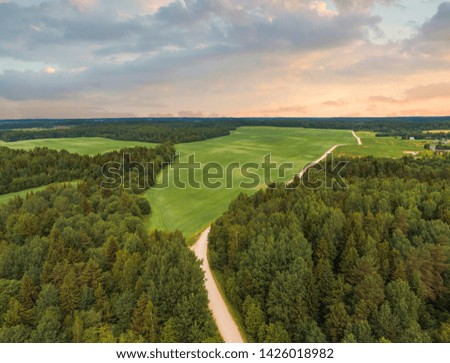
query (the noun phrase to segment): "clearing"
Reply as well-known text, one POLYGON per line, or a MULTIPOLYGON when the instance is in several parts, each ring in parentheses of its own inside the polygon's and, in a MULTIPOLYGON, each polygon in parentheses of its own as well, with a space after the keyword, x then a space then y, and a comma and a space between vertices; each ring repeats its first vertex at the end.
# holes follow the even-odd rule
MULTIPOLYGON (((290 180, 296 174, 308 163, 318 158, 327 150, 337 144, 346 144, 353 145, 357 143, 350 130, 334 130, 268 127, 241 127, 228 136, 199 142, 175 145, 181 159, 174 165, 187 161, 189 155, 195 155, 195 161, 201 163, 202 167, 209 162, 214 162, 223 167, 237 162, 241 164, 250 162, 260 165, 258 170, 252 169, 251 172, 256 172, 260 179, 252 188, 242 188, 239 183, 251 181, 242 175, 239 169, 233 169, 234 182, 230 189, 223 185, 216 189, 208 188, 203 185, 198 188, 187 185, 185 189, 177 187, 174 183, 174 169, 170 167, 168 175, 160 175, 160 180, 169 181, 168 187, 159 189, 154 188, 147 191, 146 195, 152 206, 151 228, 163 230, 172 230, 179 229, 187 238, 192 240, 195 235, 202 231, 225 211, 230 203, 240 192, 253 193, 265 186, 261 165, 266 155, 271 154, 271 160, 276 163, 291 162, 293 167, 287 169, 284 176, 278 176, 277 170, 272 171, 270 180, 280 182, 290 180)), ((201 182, 205 168, 196 169, 194 176, 197 182, 201 182)), ((187 172, 180 172, 180 180, 187 181, 187 172)))
POLYGON ((16 149, 30 150, 39 147, 46 147, 50 149, 62 150, 66 150, 72 153, 77 153, 83 155, 91 155, 100 154, 129 147, 140 146, 152 148, 158 145, 154 143, 139 142, 133 141, 123 141, 97 137, 91 138, 81 137, 83 138, 64 138, 42 139, 8 142, 0 141, 0 147, 3 146, 16 149))
POLYGON ((399 138, 391 137, 376 137, 374 132, 358 132, 358 135, 361 139, 363 145, 357 145, 353 144, 340 147, 335 151, 338 156, 356 156, 360 157, 369 156, 379 157, 400 158, 405 156, 404 151, 417 152, 424 150, 425 141, 417 141, 403 140, 399 138))
POLYGON ((71 182, 64 182, 51 184, 33 188, 11 193, 0 195, 0 204, 6 203, 11 199, 15 198, 16 197, 20 197, 24 198, 30 193, 35 193, 43 190, 51 186, 52 185, 75 185, 79 183, 79 181, 73 181, 71 182))

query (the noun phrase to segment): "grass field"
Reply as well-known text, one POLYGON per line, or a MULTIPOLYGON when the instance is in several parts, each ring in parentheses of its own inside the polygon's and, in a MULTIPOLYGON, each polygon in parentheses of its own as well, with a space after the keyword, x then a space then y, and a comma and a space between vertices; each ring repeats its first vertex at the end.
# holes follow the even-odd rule
MULTIPOLYGON (((271 154, 271 160, 278 163, 287 162, 293 162, 293 167, 288 169, 284 177, 277 177, 277 171, 271 171, 272 181, 285 181, 289 180, 308 163, 317 159, 326 151, 334 145, 339 144, 357 144, 350 131, 340 130, 324 130, 289 128, 261 127, 243 127, 235 131, 229 136, 199 142, 177 145, 176 148, 182 162, 187 160, 188 155, 194 154, 197 161, 204 165, 209 162, 215 162, 223 166, 237 162, 241 163, 252 162, 261 165, 265 155, 271 154)), ((168 175, 160 176, 160 181, 169 179, 169 187, 162 189, 152 189, 145 193, 152 206, 151 228, 156 228, 162 230, 172 230, 179 229, 190 239, 205 228, 225 211, 230 203, 240 192, 253 193, 266 184, 261 179, 257 185, 251 189, 243 189, 239 184, 250 180, 241 174, 240 170, 233 170, 234 182, 232 188, 228 188, 224 185, 216 189, 188 187, 184 189, 178 188, 174 185, 174 169, 170 168, 168 175)), ((197 181, 201 181, 205 168, 195 171, 195 177, 197 181)), ((186 173, 180 173, 180 180, 187 180, 186 173)), ((262 168, 256 171, 259 177, 263 176, 262 168)))
POLYGON ((415 152, 419 151, 423 152, 425 141, 417 141, 403 140, 399 138, 391 137, 375 137, 375 133, 371 132, 357 132, 357 135, 361 138, 363 145, 349 145, 341 147, 336 150, 336 155, 343 156, 367 156, 382 157, 399 158, 408 154, 404 153, 410 151, 415 152))
MULTIPOLYGON (((17 196, 24 198, 28 194, 32 192, 35 193, 39 191, 43 190, 50 186, 51 185, 47 185, 39 187, 38 187, 25 190, 17 192, 1 195, 0 196, 0 204, 6 203, 11 199, 17 196)), ((75 185, 80 181, 72 181, 74 182, 70 182, 56 183, 52 185, 63 184, 70 184, 75 185)))
POLYGON ((44 139, 20 141, 7 143, 0 140, 0 147, 3 146, 18 149, 30 150, 36 147, 46 147, 50 149, 63 150, 84 155, 91 155, 100 154, 123 148, 137 146, 154 147, 158 144, 130 141, 122 141, 103 138, 59 138, 54 139, 44 139))
MULTIPOLYGON (((229 136, 198 142, 175 145, 181 162, 186 162, 188 156, 192 154, 203 167, 194 172, 194 179, 201 184, 205 171, 204 165, 209 162, 215 162, 219 165, 226 166, 237 162, 241 164, 251 162, 259 166, 259 170, 249 169, 250 173, 255 171, 260 179, 251 189, 244 189, 239 183, 251 181, 238 168, 230 169, 230 175, 234 176, 233 185, 228 187, 223 185, 215 189, 202 185, 198 188, 193 187, 179 188, 174 185, 174 171, 171 167, 168 175, 160 175, 160 181, 169 179, 169 187, 164 189, 151 189, 146 194, 152 206, 153 213, 148 227, 164 230, 180 230, 189 238, 194 237, 225 211, 232 200, 241 192, 252 193, 266 185, 261 167, 265 155, 271 154, 271 160, 276 163, 291 162, 293 166, 287 169, 284 177, 277 175, 278 170, 271 170, 271 181, 285 181, 290 179, 308 163, 315 160, 335 144, 346 144, 336 150, 334 154, 348 156, 403 157, 406 151, 423 151, 424 142, 403 140, 391 137, 377 138, 373 132, 357 132, 362 139, 363 145, 359 146, 349 130, 326 130, 291 128, 259 127, 241 127, 229 136)), ((102 138, 56 139, 33 140, 10 143, 0 142, 0 146, 4 146, 23 149, 32 149, 36 147, 45 147, 90 155, 119 149, 124 147, 139 146, 153 147, 157 144, 138 142, 119 141, 102 138)), ((8 200, 14 195, 10 194, 0 197, 0 202, 8 200)), ((187 172, 180 172, 180 180, 187 181, 187 172)), ((13 194, 24 196, 29 190, 13 194)), ((34 188, 34 191, 45 188, 34 188)), ((210 172, 215 172, 214 167, 210 172)), ((218 181, 224 181, 223 177, 218 181)))

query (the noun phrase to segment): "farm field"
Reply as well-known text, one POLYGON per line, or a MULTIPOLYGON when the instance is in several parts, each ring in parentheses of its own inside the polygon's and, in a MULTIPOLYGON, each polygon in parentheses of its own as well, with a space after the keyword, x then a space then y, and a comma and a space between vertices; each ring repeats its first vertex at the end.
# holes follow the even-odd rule
POLYGON ((27 194, 31 193, 35 193, 43 190, 47 188, 52 185, 60 184, 64 185, 65 184, 70 184, 75 185, 79 182, 78 181, 75 181, 71 182, 67 182, 51 184, 29 189, 24 190, 17 192, 10 193, 2 195, 0 195, 0 204, 6 203, 11 199, 15 197, 21 197, 23 198, 27 196, 27 194))
POLYGON ((50 149, 62 150, 66 150, 73 153, 77 153, 83 155, 91 155, 100 154, 128 147, 140 146, 147 147, 153 147, 158 144, 132 141, 123 141, 94 137, 90 137, 88 138, 65 138, 43 139, 30 140, 13 142, 6 142, 0 141, 0 147, 4 146, 17 149, 31 150, 37 147, 46 147, 50 149))
MULTIPOLYGON (((271 181, 288 181, 308 163, 315 160, 334 145, 339 144, 356 145, 356 140, 348 130, 326 130, 291 128, 261 127, 242 127, 235 131, 229 136, 199 142, 175 145, 181 162, 186 162, 189 155, 195 155, 195 160, 203 165, 209 162, 215 162, 223 166, 238 162, 242 164, 248 162, 256 163, 261 166, 265 155, 270 154, 272 161, 277 163, 292 162, 294 167, 287 169, 284 177, 277 177, 277 171, 271 172, 271 181)), ((152 206, 151 228, 163 230, 173 230, 178 229, 191 239, 205 228, 225 211, 232 200, 241 192, 252 194, 265 185, 263 179, 252 189, 245 189, 240 187, 239 183, 250 181, 237 170, 233 170, 234 182, 231 188, 223 186, 216 189, 206 188, 202 186, 198 188, 190 187, 183 189, 176 187, 173 182, 174 170, 170 168, 168 175, 160 175, 160 182, 168 178, 169 186, 161 189, 153 188, 145 193, 152 206)), ((204 170, 200 169, 195 172, 195 180, 201 182, 204 170)), ((180 172, 180 180, 185 181, 187 177, 186 173, 180 172)), ((260 167, 256 172, 261 178, 264 173, 260 167)))
POLYGON ((399 138, 391 137, 376 137, 374 132, 357 132, 357 134, 361 139, 363 144, 359 145, 353 144, 340 147, 334 152, 339 156, 359 156, 363 157, 366 156, 400 158, 408 154, 405 152, 413 152, 424 151, 424 147, 425 141, 417 141, 403 140, 399 138))
MULTIPOLYGON (((374 132, 358 132, 357 135, 362 138, 363 145, 358 145, 350 130, 337 130, 267 127, 241 127, 228 136, 197 142, 176 145, 176 149, 180 156, 180 162, 186 162, 189 155, 195 155, 195 160, 203 166, 209 162, 214 162, 224 167, 233 163, 257 163, 260 167, 266 155, 271 154, 271 160, 276 163, 291 162, 294 167, 287 168, 284 176, 277 176, 278 170, 271 170, 271 181, 279 182, 289 180, 308 163, 315 160, 331 147, 337 144, 344 144, 335 151, 335 155, 350 156, 401 157, 405 155, 404 151, 422 151, 424 142, 397 139, 392 137, 376 138, 374 132)), ((189 238, 194 237, 225 211, 232 200, 241 192, 251 194, 266 185, 262 170, 249 169, 250 172, 256 172, 260 179, 257 184, 248 189, 241 187, 239 183, 253 181, 243 176, 238 168, 230 169, 233 176, 232 186, 223 185, 215 189, 202 186, 198 188, 188 187, 182 190, 173 184, 174 171, 171 167, 168 175, 160 174, 160 181, 169 179, 169 186, 164 189, 151 189, 145 194, 152 206, 152 216, 148 224, 150 229, 171 230, 179 229, 189 238)), ((28 140, 11 143, 0 142, 0 146, 4 146, 28 150, 37 147, 45 147, 88 155, 102 153, 126 147, 139 146, 153 147, 157 144, 131 141, 120 141, 103 138, 65 138, 61 139, 28 140)), ((0 196, 0 203, 18 195, 25 196, 28 192, 42 190, 44 186, 37 188, 0 196)), ((195 180, 201 183, 204 170, 200 169, 195 172, 195 180)), ((187 181, 187 173, 181 171, 180 180, 187 181)), ((215 173, 214 167, 210 172, 215 173)))

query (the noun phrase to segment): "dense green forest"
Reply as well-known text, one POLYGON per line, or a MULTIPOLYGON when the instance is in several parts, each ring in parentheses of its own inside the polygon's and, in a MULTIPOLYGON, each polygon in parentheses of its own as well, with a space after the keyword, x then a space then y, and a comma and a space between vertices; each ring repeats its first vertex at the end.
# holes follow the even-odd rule
POLYGON ((68 152, 64 150, 60 151, 51 150, 46 148, 39 148, 29 151, 11 149, 4 147, 0 147, 0 195, 58 182, 66 182, 80 179, 102 181, 102 167, 107 163, 121 163, 121 173, 133 181, 128 185, 133 188, 134 192, 142 192, 154 183, 154 178, 159 172, 165 163, 172 162, 176 151, 172 145, 167 143, 152 149, 141 147, 128 148, 94 156, 84 156, 68 152), (146 166, 140 174, 135 166, 136 161, 146 166))
POLYGON ((5 205, 0 205, 0 342, 198 342, 221 341, 208 308, 203 273, 198 262, 180 233, 147 233, 146 220, 151 212, 151 205, 137 194, 150 187, 164 163, 173 161, 175 150, 171 144, 164 144, 153 149, 137 147, 90 157, 42 148, 29 151, 23 151, 0 148, 0 192, 5 193, 60 181, 81 180, 77 187, 66 185, 55 185, 35 194, 31 193, 24 199, 17 197, 5 205), (126 180, 130 180, 132 188, 128 191, 116 187, 100 188, 100 184, 104 179, 101 166, 108 162, 118 162, 126 180), (136 161, 151 164, 142 171, 136 167, 136 161))
POLYGON ((6 130, 0 131, 0 139, 9 142, 21 140, 52 138, 81 137, 103 137, 117 140, 136 141, 141 141, 159 143, 163 143, 169 141, 174 143, 200 141, 216 137, 229 135, 230 131, 238 126, 231 123, 225 122, 217 122, 211 121, 207 122, 191 121, 174 121, 170 122, 134 121, 123 122, 119 121, 105 122, 98 122, 92 121, 77 124, 67 128, 53 128, 42 130, 26 131, 28 130, 6 130))
POLYGON ((17 198, 0 207, 0 342, 207 342, 220 340, 208 308, 203 273, 193 253, 189 251, 181 233, 154 233, 149 235, 142 219, 151 212, 146 200, 119 190, 114 191, 101 189, 93 183, 82 183, 77 188, 69 186, 52 187, 23 199, 17 198))
POLYGON ((439 134, 431 134, 422 132, 428 130, 445 130, 449 128, 450 117, 400 117, 396 118, 236 118, 182 119, 178 118, 158 119, 113 119, 91 120, 18 120, 0 121, 0 140, 11 142, 21 140, 51 138, 82 137, 103 137, 119 140, 140 141, 160 143, 168 141, 175 143, 198 141, 228 135, 233 130, 242 126, 265 126, 296 127, 326 129, 338 129, 374 131, 379 136, 396 136, 404 138, 413 137, 420 139, 433 139, 446 137, 445 133, 439 134), (35 130, 26 130, 33 127, 35 130))
POLYGON ((229 210, 212 227, 210 235, 210 260, 212 267, 222 275, 227 298, 242 316, 245 330, 255 341, 264 342, 450 342, 450 157, 426 159, 404 158, 400 160, 364 158, 352 160, 343 173, 349 188, 338 187, 311 189, 302 184, 294 189, 287 189, 283 186, 259 192, 251 197, 242 195, 230 205, 229 210))

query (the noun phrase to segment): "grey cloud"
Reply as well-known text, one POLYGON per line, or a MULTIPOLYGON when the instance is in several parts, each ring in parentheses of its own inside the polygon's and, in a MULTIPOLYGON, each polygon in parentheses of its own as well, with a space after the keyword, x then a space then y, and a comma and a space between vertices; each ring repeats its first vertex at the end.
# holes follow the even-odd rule
POLYGON ((334 0, 335 5, 337 9, 341 12, 363 12, 367 11, 377 4, 389 5, 394 4, 398 1, 396 0, 334 0))
POLYGON ((292 9, 286 8, 289 1, 253 0, 242 1, 226 0, 195 0, 175 1, 151 15, 135 13, 124 18, 117 12, 114 3, 103 1, 89 11, 79 11, 66 0, 44 2, 34 6, 20 6, 11 2, 0 3, 0 51, 3 56, 10 56, 18 59, 44 62, 56 66, 60 72, 50 75, 31 72, 21 74, 9 72, 0 75, 0 96, 12 99, 29 99, 60 98, 76 92, 101 90, 107 92, 117 87, 126 88, 152 83, 178 81, 180 77, 202 77, 200 66, 208 62, 211 67, 222 58, 246 54, 272 54, 277 51, 300 52, 343 45, 365 37, 365 28, 375 26, 381 19, 364 14, 348 13, 332 17, 322 17, 309 7, 300 5, 292 9), (70 73, 72 68, 86 67, 86 72, 70 73))
POLYGON ((419 54, 433 55, 432 61, 436 61, 436 58, 441 58, 445 59, 448 55, 450 51, 450 2, 444 2, 440 4, 436 13, 431 19, 423 24, 418 30, 416 35, 404 43, 404 50, 413 54, 419 54))

